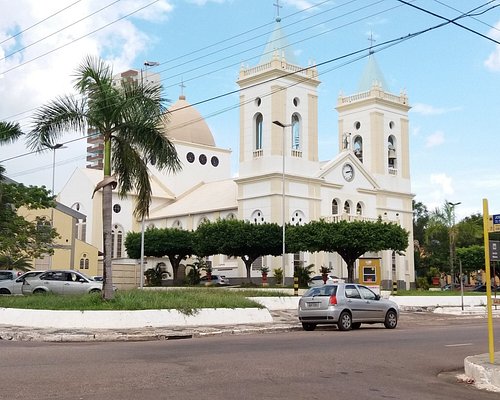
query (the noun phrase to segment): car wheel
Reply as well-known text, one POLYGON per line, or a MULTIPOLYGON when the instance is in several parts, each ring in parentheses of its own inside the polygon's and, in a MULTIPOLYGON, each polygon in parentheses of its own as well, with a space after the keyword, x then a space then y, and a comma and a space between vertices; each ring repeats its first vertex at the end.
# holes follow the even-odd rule
POLYGON ((352 329, 352 317, 350 313, 346 311, 343 311, 340 315, 337 326, 340 331, 347 331, 352 329))
POLYGON ((4 295, 8 295, 12 293, 7 289, 5 288, 1 288, 0 290, 0 294, 4 295))
POLYGON ((42 294, 46 293, 46 291, 42 289, 35 289, 33 292, 33 294, 42 294))
POLYGON ((92 294, 93 293, 99 293, 102 291, 99 289, 93 289, 88 292, 92 294))
POLYGON ((316 324, 310 323, 302 323, 303 329, 306 331, 314 331, 316 328, 316 324))
POLYGON ((393 310, 389 310, 386 315, 384 323, 384 326, 388 329, 392 329, 396 328, 398 321, 397 313, 393 310))
POLYGON ((361 322, 355 322, 357 323, 352 323, 352 329, 359 329, 361 325, 361 322))

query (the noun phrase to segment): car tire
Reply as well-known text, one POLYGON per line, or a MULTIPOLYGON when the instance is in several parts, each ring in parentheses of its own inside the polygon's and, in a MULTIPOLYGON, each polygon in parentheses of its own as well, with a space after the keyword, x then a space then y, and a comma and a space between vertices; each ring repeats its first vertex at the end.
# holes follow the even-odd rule
POLYGON ((1 289, 0 290, 0 295, 10 295, 11 293, 8 289, 4 288, 3 288, 1 289))
POLYGON ((340 314, 337 326, 340 331, 347 331, 352 329, 352 317, 350 313, 346 311, 344 311, 340 314))
POLYGON ((316 324, 310 323, 302 323, 302 326, 305 331, 314 331, 316 328, 316 324))
POLYGON ((35 289, 33 292, 33 294, 44 294, 47 292, 43 289, 35 289))
POLYGON ((384 323, 384 326, 388 329, 392 329, 396 328, 398 321, 397 313, 393 310, 389 310, 386 315, 384 323))
POLYGON ((97 293, 101 293, 101 290, 99 289, 93 289, 89 291, 90 294, 97 293))
POLYGON ((355 322, 357 323, 352 323, 352 327, 353 331, 355 329, 359 329, 361 326, 361 322, 355 322))

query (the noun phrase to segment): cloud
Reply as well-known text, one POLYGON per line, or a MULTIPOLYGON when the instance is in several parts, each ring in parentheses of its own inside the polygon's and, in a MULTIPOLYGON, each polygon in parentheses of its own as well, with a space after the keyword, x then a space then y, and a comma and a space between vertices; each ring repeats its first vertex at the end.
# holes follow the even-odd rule
MULTIPOLYGON (((497 45, 495 49, 484 62, 485 67, 491 71, 496 72, 500 71, 500 46, 497 45)), ((496 23, 495 27, 488 32, 488 36, 500 41, 500 21, 496 23)))
POLYGON ((16 50, 20 51, 0 61, 0 97, 10 101, 2 103, 0 119, 19 120, 25 127, 28 121, 15 118, 16 114, 34 109, 52 98, 73 92, 72 76, 85 55, 95 55, 113 63, 114 72, 133 66, 139 54, 147 49, 153 39, 139 28, 141 22, 153 23, 167 18, 173 7, 167 0, 161 0, 127 17, 126 16, 147 5, 148 1, 125 0, 105 8, 100 0, 90 0, 83 2, 77 2, 68 8, 68 2, 63 0, 53 0, 49 2, 41 2, 37 0, 20 0, 5 6, 0 16, 0 41, 7 40, 0 45, 0 59, 16 50))
POLYGON ((208 3, 212 2, 213 3, 221 4, 225 2, 225 0, 188 0, 188 3, 191 3, 200 6, 204 6, 208 3))
POLYGON ((446 113, 458 111, 462 110, 462 107, 441 108, 426 104, 422 103, 417 103, 412 106, 411 112, 412 111, 418 114, 425 115, 441 115, 446 113))
POLYGON ((300 10, 304 10, 310 8, 315 5, 313 2, 305 0, 284 0, 284 3, 285 5, 294 7, 300 10))
POLYGON ((445 142, 445 137, 443 132, 441 131, 436 131, 436 132, 426 137, 426 140, 425 147, 428 148, 439 146, 445 142))

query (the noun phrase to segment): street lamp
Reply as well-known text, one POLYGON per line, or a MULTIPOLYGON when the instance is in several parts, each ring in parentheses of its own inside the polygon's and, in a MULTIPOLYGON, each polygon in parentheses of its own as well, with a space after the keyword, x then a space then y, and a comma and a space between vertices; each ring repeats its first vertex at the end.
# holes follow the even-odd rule
MULTIPOLYGON (((55 196, 55 168, 56 154, 56 150, 66 148, 68 147, 60 143, 57 143, 52 145, 48 144, 45 144, 45 147, 50 149, 53 151, 52 170, 52 195, 55 196)), ((54 228, 53 224, 54 216, 54 207, 52 207, 51 210, 50 222, 51 228, 54 228)), ((49 259, 49 264, 48 268, 50 271, 52 264, 52 256, 53 258, 52 254, 49 259)))
POLYGON ((282 259, 283 281, 283 285, 285 284, 285 280, 286 276, 285 271, 285 256, 286 252, 285 247, 285 139, 286 137, 285 132, 285 128, 293 126, 290 124, 284 124, 277 120, 272 123, 282 128, 282 259))
MULTIPOLYGON (((140 288, 143 289, 144 287, 144 246, 145 224, 145 218, 143 214, 141 224, 141 243, 140 266, 140 288)), ((147 67, 152 67, 161 65, 157 62, 153 61, 144 61, 144 68, 141 68, 140 74, 141 82, 141 87, 145 86, 144 85, 143 78, 143 71, 147 71, 147 67)))
MULTIPOLYGON (((461 204, 461 202, 451 203, 453 202, 447 202, 447 204, 450 208, 452 212, 453 224, 450 230, 450 263, 452 280, 451 281, 451 290, 454 290, 455 277, 454 274, 454 268, 455 246, 455 208, 456 206, 461 204)), ((461 276, 460 279, 461 281, 461 276)))

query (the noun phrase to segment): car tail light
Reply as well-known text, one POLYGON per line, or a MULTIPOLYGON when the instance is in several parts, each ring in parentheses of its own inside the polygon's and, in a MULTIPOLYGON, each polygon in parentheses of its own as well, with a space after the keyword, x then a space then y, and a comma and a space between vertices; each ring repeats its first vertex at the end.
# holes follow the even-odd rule
POLYGON ((329 304, 331 305, 335 305, 337 304, 337 300, 336 295, 331 295, 329 300, 329 304))

